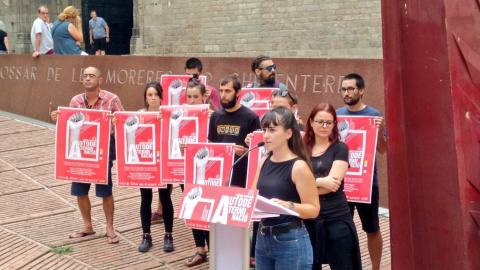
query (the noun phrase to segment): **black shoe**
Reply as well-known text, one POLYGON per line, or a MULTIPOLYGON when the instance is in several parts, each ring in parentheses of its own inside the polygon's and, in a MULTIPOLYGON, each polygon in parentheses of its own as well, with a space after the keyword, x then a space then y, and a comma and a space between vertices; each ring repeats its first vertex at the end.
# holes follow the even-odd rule
POLYGON ((152 241, 151 235, 149 234, 145 234, 144 233, 142 243, 139 245, 138 250, 140 252, 148 252, 149 248, 153 246, 152 241))
POLYGON ((164 244, 163 251, 166 252, 170 252, 174 251, 173 238, 171 234, 165 234, 164 240, 164 244))

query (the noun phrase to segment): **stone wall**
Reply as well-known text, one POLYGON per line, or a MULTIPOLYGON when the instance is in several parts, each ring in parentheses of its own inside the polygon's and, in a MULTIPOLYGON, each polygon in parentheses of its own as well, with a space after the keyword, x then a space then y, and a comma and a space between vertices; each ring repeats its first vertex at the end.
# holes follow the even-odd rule
POLYGON ((262 53, 277 57, 338 58, 382 58, 381 15, 380 0, 279 0, 275 1, 239 0, 163 0, 159 1, 143 0, 135 0, 134 5, 135 26, 139 33, 138 38, 132 40, 132 53, 141 55, 186 56, 192 55, 199 56, 252 57, 262 53))
POLYGON ((80 9, 82 0, 0 0, 0 20, 4 22, 8 34, 11 53, 19 53, 21 54, 26 53, 28 54, 33 53, 33 48, 30 39, 30 33, 33 22, 37 17, 37 10, 40 5, 46 5, 49 9, 49 15, 51 23, 56 20, 59 13, 61 13, 65 7, 73 5, 80 9))
MULTIPOLYGON (((134 27, 131 42, 131 52, 138 55, 220 57, 253 57, 259 54, 267 54, 277 58, 382 58, 381 19, 380 0, 221 0, 134 0, 134 27)), ((17 53, 31 53, 30 31, 39 4, 46 4, 49 9, 51 22, 67 5, 73 5, 80 9, 83 0, 0 0, 0 19, 5 23, 9 37, 11 50, 17 53)))

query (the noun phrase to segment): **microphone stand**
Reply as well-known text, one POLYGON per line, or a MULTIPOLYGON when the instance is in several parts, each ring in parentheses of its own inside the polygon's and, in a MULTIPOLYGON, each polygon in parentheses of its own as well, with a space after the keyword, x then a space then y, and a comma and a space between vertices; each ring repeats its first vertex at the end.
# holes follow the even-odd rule
POLYGON ((232 164, 231 170, 230 172, 228 181, 226 182, 226 186, 229 187, 231 186, 231 184, 233 173, 233 169, 236 164, 242 159, 251 151, 257 148, 265 145, 265 143, 263 141, 259 143, 254 147, 245 152, 243 155, 232 164))

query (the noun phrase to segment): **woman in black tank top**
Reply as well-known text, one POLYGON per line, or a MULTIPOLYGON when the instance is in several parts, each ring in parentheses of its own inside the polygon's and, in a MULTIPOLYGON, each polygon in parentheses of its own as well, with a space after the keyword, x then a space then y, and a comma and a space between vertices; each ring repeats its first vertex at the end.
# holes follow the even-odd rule
POLYGON ((329 263, 331 270, 362 269, 357 233, 343 188, 343 179, 348 169, 348 146, 339 140, 339 132, 337 126, 336 112, 332 105, 325 103, 319 103, 312 111, 306 124, 306 132, 304 139, 307 150, 311 157, 312 166, 316 181, 322 212, 314 219, 304 221, 313 246, 315 260, 312 269, 322 269, 322 263, 329 263))
POLYGON ((315 182, 295 117, 290 111, 282 107, 277 107, 266 113, 261 122, 264 133, 265 148, 269 151, 268 155, 261 160, 255 178, 254 185, 259 191, 259 195, 263 196, 298 213, 300 216, 280 215, 279 217, 263 218, 260 223, 257 236, 257 241, 255 249, 255 260, 257 269, 311 269, 313 261, 313 254, 310 240, 302 219, 317 217, 320 210, 318 196, 316 192, 315 182))

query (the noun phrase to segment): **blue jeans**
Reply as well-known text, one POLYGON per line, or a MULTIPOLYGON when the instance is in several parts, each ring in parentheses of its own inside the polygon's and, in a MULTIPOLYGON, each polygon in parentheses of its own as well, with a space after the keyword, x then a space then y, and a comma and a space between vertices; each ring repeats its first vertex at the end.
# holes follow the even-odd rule
POLYGON ((255 259, 256 269, 265 270, 279 270, 283 269, 288 270, 296 270, 311 269, 313 262, 313 253, 311 244, 308 233, 304 225, 302 228, 292 229, 288 233, 270 234, 263 235, 259 230, 257 234, 257 240, 255 250, 255 259))

